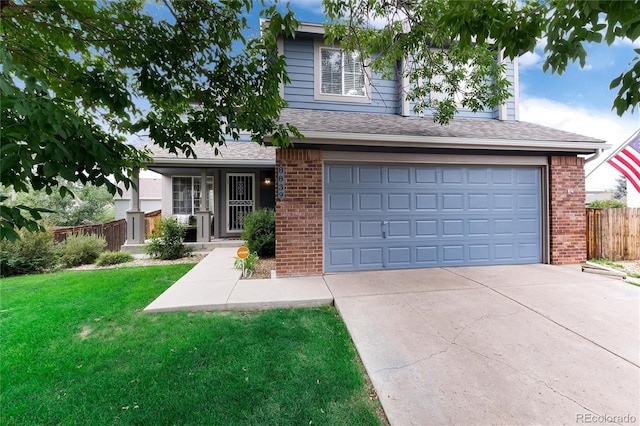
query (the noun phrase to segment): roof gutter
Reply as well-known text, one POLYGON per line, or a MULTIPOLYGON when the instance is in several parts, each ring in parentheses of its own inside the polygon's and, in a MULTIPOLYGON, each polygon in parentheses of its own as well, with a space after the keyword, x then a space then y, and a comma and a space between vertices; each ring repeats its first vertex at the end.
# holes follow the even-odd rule
POLYGON ((572 152, 584 154, 592 154, 611 147, 601 142, 577 141, 533 140, 503 139, 492 139, 453 137, 425 136, 397 135, 358 133, 344 133, 301 130, 304 135, 304 139, 293 139, 294 144, 311 144, 371 146, 452 149, 481 149, 504 150, 520 150, 554 152, 572 152))
POLYGON ((223 159, 187 158, 161 158, 155 157, 151 162, 147 163, 148 166, 181 167, 187 166, 208 167, 258 167, 271 166, 275 165, 275 158, 272 160, 235 160, 223 159))
MULTIPOLYGON (((598 158, 600 157, 604 150, 604 149, 600 148, 602 149, 598 149, 595 154, 590 156, 585 159, 585 164, 597 159, 598 158)), ((608 147, 610 147, 609 145, 608 147)))

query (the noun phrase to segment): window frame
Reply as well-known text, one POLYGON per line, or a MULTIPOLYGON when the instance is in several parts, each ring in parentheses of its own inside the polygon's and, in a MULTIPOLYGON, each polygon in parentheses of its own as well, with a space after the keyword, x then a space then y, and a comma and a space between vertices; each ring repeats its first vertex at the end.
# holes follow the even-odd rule
MULTIPOLYGON (((314 100, 324 101, 362 103, 371 103, 371 77, 368 69, 366 66, 366 60, 363 60, 364 90, 365 94, 361 96, 359 95, 331 94, 322 92, 322 49, 342 50, 342 58, 344 58, 344 51, 339 45, 333 44, 325 44, 321 38, 314 40, 314 100)), ((342 82, 344 82, 344 69, 342 75, 342 82)), ((342 84, 342 90, 344 90, 344 84, 342 84)))
MULTIPOLYGON (((197 209, 195 204, 200 202, 200 196, 196 197, 196 183, 199 184, 201 177, 199 176, 173 175, 175 176, 171 176, 171 206, 173 215, 185 215, 194 216, 199 210, 199 204, 197 209), (191 181, 190 189, 191 207, 191 213, 177 213, 175 210, 175 201, 174 197, 175 193, 175 179, 190 179, 191 181)), ((211 209, 208 211, 214 213, 215 205, 215 180, 214 176, 206 176, 206 181, 207 187, 211 185, 212 194, 207 194, 207 200, 211 209)), ((205 190, 209 191, 209 187, 205 190)))

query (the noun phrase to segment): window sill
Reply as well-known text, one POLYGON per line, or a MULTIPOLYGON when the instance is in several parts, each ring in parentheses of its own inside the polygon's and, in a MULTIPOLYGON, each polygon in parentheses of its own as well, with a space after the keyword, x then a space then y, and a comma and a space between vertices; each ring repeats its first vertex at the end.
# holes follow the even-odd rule
POLYGON ((319 101, 335 102, 346 103, 364 103, 368 104, 371 103, 371 98, 368 96, 354 96, 338 95, 322 94, 314 93, 314 100, 319 101))

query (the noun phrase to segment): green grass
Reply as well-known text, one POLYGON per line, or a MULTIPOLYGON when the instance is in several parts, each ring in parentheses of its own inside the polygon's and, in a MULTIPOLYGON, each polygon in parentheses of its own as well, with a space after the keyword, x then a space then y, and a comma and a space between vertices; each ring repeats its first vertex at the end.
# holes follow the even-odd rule
MULTIPOLYGON (((627 272, 627 276, 635 278, 640 278, 640 274, 635 273, 627 271, 624 265, 617 263, 605 258, 601 258, 597 259, 589 259, 589 261, 595 263, 607 266, 611 268, 617 269, 623 272, 627 272)), ((632 283, 630 284, 637 285, 633 283, 632 283)))
POLYGON ((183 313, 144 314, 140 311, 193 265, 173 265, 153 267, 71 272, 0 279, 0 387, 0 423, 5 425, 44 424, 177 424, 184 425, 217 424, 328 424, 381 424, 377 404, 368 397, 370 391, 344 325, 333 308, 270 311, 257 313, 183 313))

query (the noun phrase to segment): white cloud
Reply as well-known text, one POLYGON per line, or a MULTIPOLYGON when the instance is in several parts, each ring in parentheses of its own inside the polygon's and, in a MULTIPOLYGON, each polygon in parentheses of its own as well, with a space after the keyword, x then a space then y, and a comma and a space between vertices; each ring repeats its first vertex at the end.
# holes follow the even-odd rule
POLYGON ((528 52, 519 57, 518 62, 519 69, 524 70, 524 69, 535 68, 539 66, 543 62, 543 57, 534 51, 535 52, 528 52))
POLYGON ((547 38, 543 37, 537 42, 533 52, 528 52, 519 57, 518 62, 519 69, 523 70, 540 67, 545 59, 544 49, 547 44, 547 38))
POLYGON ((612 188, 615 184, 615 178, 620 174, 607 164, 600 165, 612 152, 626 141, 640 126, 640 114, 619 117, 612 112, 572 106, 543 98, 530 97, 523 94, 520 103, 520 117, 522 121, 526 121, 603 140, 612 146, 611 150, 606 151, 597 159, 587 165, 586 169, 587 173, 598 167, 586 180, 587 190, 603 190, 612 188))
POLYGON ((616 38, 613 43, 612 45, 615 46, 628 46, 626 45, 632 46, 635 48, 640 48, 640 37, 632 41, 632 40, 626 37, 622 38, 616 38))

